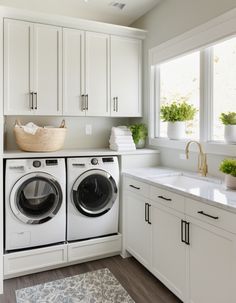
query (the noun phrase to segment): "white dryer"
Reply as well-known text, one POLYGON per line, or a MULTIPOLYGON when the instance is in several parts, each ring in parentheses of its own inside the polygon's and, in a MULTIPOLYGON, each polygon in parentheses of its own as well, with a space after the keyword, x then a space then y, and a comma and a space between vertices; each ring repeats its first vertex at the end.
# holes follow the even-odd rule
POLYGON ((118 230, 119 198, 118 190, 119 184, 119 169, 117 157, 82 157, 80 158, 71 158, 67 159, 67 187, 68 202, 67 221, 67 240, 72 241, 88 239, 107 235, 116 234, 118 230))
POLYGON ((6 160, 5 189, 5 250, 9 251, 46 245, 65 241, 66 219, 66 184, 65 159, 17 159, 15 160, 6 160))

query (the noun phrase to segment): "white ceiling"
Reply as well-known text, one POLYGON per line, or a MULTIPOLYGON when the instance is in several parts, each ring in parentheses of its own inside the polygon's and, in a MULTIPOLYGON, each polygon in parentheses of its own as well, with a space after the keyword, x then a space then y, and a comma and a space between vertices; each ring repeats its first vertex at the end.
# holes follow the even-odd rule
POLYGON ((49 13, 53 13, 63 15, 87 19, 116 24, 124 25, 128 26, 155 6, 161 1, 159 0, 86 0, 18 0, 0 0, 0 5, 2 5, 20 8, 49 13), (118 2, 126 4, 123 10, 120 10, 119 8, 109 5, 113 2, 118 2))

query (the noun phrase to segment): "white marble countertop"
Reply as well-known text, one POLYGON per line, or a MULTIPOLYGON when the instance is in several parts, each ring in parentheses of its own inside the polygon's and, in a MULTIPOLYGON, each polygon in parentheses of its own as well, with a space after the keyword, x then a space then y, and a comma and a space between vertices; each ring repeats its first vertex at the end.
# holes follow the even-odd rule
POLYGON ((133 151, 119 151, 121 152, 111 150, 107 148, 94 148, 92 149, 64 149, 59 151, 51 152, 45 152, 41 153, 35 152, 26 152, 18 150, 14 150, 4 151, 3 156, 3 158, 7 159, 10 158, 38 158, 59 157, 71 157, 92 156, 107 156, 111 155, 115 156, 126 155, 131 155, 148 154, 159 153, 159 151, 155 149, 150 149, 146 148, 142 149, 138 149, 133 151))
POLYGON ((236 190, 230 190, 225 187, 222 180, 216 178, 210 177, 202 177, 196 173, 192 173, 184 171, 178 170, 173 169, 165 167, 152 167, 148 168, 141 168, 126 170, 123 173, 123 175, 142 181, 151 185, 160 187, 182 195, 188 198, 194 199, 204 203, 236 213, 236 190), (197 184, 200 182, 194 182, 195 185, 190 188, 186 188, 184 189, 176 186, 172 186, 162 183, 161 179, 166 177, 173 176, 178 176, 182 175, 188 177, 195 178, 195 180, 201 180, 205 182, 205 186, 201 187, 197 184))

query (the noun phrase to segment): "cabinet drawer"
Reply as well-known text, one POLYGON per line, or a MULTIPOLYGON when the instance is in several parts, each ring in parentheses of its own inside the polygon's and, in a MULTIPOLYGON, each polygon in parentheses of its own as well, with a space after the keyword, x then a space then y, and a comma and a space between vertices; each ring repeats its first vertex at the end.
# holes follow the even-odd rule
POLYGON ((67 245, 57 245, 59 246, 46 247, 44 248, 34 249, 27 251, 22 251, 13 253, 5 254, 4 257, 4 277, 9 278, 30 273, 35 272, 44 268, 47 269, 51 267, 51 266, 63 264, 67 262, 67 245))
POLYGON ((198 201, 191 199, 186 199, 186 206, 185 204, 186 215, 188 215, 210 224, 228 231, 234 233, 236 233, 236 214, 218 208, 198 201))
POLYGON ((150 196, 151 200, 156 202, 161 203, 161 204, 174 209, 181 212, 184 212, 185 204, 185 198, 179 195, 163 189, 157 187, 151 186, 150 192, 150 196))
POLYGON ((124 180, 124 186, 125 190, 126 190, 130 191, 139 195, 141 195, 145 197, 149 197, 149 190, 150 186, 148 184, 144 183, 132 178, 125 177, 124 180))
POLYGON ((74 261, 85 261, 91 258, 99 257, 108 255, 119 254, 121 250, 121 236, 119 233, 118 235, 107 237, 100 238, 96 239, 92 239, 85 241, 80 241, 76 243, 69 243, 68 246, 68 260, 69 262, 74 261))

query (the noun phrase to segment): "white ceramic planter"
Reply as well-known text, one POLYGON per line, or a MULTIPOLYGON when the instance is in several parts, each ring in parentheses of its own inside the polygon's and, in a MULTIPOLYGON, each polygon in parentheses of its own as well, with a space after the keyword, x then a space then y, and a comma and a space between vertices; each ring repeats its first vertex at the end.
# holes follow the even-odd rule
POLYGON ((135 145, 137 149, 141 149, 145 147, 145 139, 139 139, 138 143, 136 144, 135 145))
POLYGON ((175 122, 168 122, 167 133, 168 138, 171 139, 177 140, 184 139, 186 136, 186 125, 185 121, 179 121, 175 122))
POLYGON ((236 125, 225 125, 224 132, 224 137, 226 142, 229 143, 235 143, 236 145, 236 125))
POLYGON ((236 189, 236 177, 230 176, 232 175, 227 174, 226 176, 225 174, 225 186, 230 189, 236 189))

